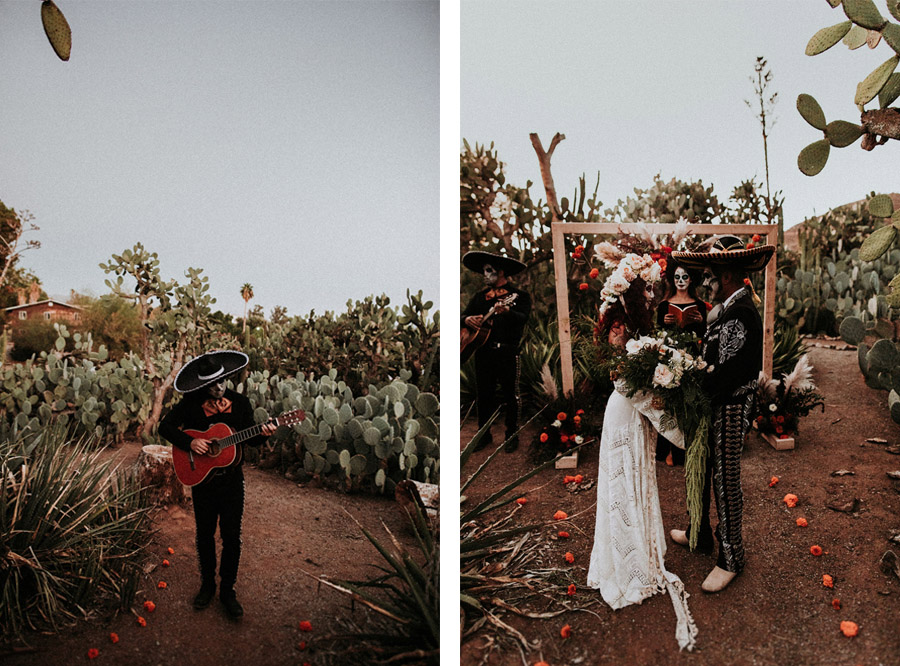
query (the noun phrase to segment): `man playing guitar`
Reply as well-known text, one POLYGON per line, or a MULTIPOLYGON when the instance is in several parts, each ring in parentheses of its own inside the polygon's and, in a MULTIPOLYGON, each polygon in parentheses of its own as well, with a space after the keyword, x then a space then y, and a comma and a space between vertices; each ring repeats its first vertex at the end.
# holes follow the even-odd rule
MULTIPOLYGON (((192 457, 211 454, 213 441, 199 436, 195 437, 185 431, 206 432, 213 424, 226 424, 234 433, 254 426, 252 406, 247 398, 226 387, 226 379, 248 365, 248 356, 238 351, 211 351, 197 357, 184 366, 175 378, 174 388, 185 395, 161 421, 159 428, 160 435, 192 457)), ((192 603, 197 610, 208 607, 215 593, 216 557, 215 532, 218 523, 222 545, 219 597, 229 617, 236 620, 244 614, 234 591, 241 551, 241 525, 244 501, 244 480, 242 468, 242 443, 237 443, 234 461, 230 465, 213 470, 201 481, 191 487, 196 527, 196 542, 202 584, 192 603)), ((261 426, 261 434, 247 441, 249 445, 260 445, 275 429, 275 425, 267 423, 261 426)))
MULTIPOLYGON (((462 260, 465 267, 483 276, 486 288, 475 295, 462 313, 461 326, 476 332, 481 330, 483 325, 490 325, 490 331, 485 342, 474 352, 475 362, 478 426, 482 427, 497 409, 496 388, 500 385, 505 411, 505 434, 507 443, 503 450, 511 453, 518 447, 518 415, 520 407, 518 391, 519 371, 518 350, 525 324, 531 309, 531 299, 527 293, 514 287, 507 279, 527 268, 524 263, 511 258, 481 251, 472 251, 465 254, 462 260), (485 321, 490 311, 490 320, 485 321)), ((489 432, 476 447, 480 449, 493 442, 489 432)))

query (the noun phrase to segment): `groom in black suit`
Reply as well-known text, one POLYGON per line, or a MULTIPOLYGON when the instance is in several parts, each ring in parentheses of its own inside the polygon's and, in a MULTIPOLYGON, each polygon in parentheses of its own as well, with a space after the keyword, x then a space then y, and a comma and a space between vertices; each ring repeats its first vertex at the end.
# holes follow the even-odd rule
MULTIPOLYGON (((755 304, 757 300, 746 274, 762 269, 774 253, 774 245, 745 249, 742 241, 733 235, 718 238, 710 253, 673 253, 673 257, 689 268, 706 268, 708 286, 713 290, 712 299, 722 305, 711 313, 703 346, 703 357, 710 368, 705 388, 712 401, 713 419, 709 440, 710 454, 707 460, 698 549, 711 552, 715 543, 709 517, 711 487, 714 492, 719 521, 715 534, 719 546, 716 566, 700 586, 705 592, 717 592, 725 588, 744 568, 745 556, 742 538, 742 516, 743 498, 740 480, 741 453, 753 414, 756 383, 762 366, 763 325, 755 304)), ((688 531, 672 529, 670 533, 673 541, 681 545, 689 545, 688 531)))

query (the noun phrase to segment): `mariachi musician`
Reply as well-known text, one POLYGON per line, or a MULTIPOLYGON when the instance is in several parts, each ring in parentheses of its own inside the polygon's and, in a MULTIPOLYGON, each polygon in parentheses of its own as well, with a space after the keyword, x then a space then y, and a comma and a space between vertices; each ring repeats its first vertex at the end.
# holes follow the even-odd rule
MULTIPOLYGON (((462 262, 465 267, 483 276, 485 287, 470 300, 461 317, 461 327, 464 335, 478 334, 472 344, 481 344, 474 352, 477 396, 476 405, 479 429, 485 425, 497 408, 496 391, 499 384, 505 409, 505 452, 515 451, 519 443, 517 434, 520 403, 518 388, 520 369, 518 350, 526 322, 531 310, 531 300, 528 294, 512 285, 508 278, 526 269, 525 264, 515 259, 482 251, 470 251, 463 256, 462 262)), ((492 443, 492 436, 488 433, 475 448, 480 449, 492 443)))

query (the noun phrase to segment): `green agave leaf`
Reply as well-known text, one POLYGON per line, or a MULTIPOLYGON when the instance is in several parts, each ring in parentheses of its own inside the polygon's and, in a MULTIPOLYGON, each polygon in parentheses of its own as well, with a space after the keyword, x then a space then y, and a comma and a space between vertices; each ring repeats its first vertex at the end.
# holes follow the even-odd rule
POLYGON ((900 55, 896 55, 883 63, 872 72, 858 85, 856 95, 854 100, 857 105, 862 106, 872 100, 885 85, 900 61, 900 55))
POLYGON ((71 49, 71 30, 63 14, 51 0, 46 0, 42 3, 41 10, 41 16, 45 33, 52 47, 59 58, 64 61, 69 60, 71 49))
POLYGON ((870 234, 859 248, 859 259, 862 261, 873 261, 886 252, 895 241, 898 230, 892 226, 885 226, 870 234))
POLYGON ((846 121, 837 120, 830 123, 826 126, 825 131, 826 136, 831 146, 838 147, 845 147, 851 145, 863 134, 862 126, 846 121))
POLYGON ((812 126, 817 129, 825 131, 826 125, 826 121, 824 113, 816 100, 810 95, 803 93, 798 96, 796 104, 798 110, 802 117, 812 126))
POLYGON ((894 208, 892 200, 890 196, 886 194, 880 194, 871 198, 868 203, 868 209, 871 214, 878 217, 891 217, 894 212, 894 208))
POLYGON ((813 176, 819 173, 824 167, 827 161, 830 150, 830 145, 828 139, 822 139, 807 146, 802 150, 798 156, 798 168, 806 175, 813 176))
POLYGON ((868 34, 867 30, 857 25, 854 25, 844 38, 843 43, 851 50, 855 50, 865 44, 868 34))
POLYGON ((811 56, 817 55, 829 49, 842 39, 850 30, 852 26, 852 21, 848 20, 841 23, 821 29, 809 40, 805 50, 806 55, 811 56))
POLYGON ((894 72, 879 92, 878 96, 879 102, 879 107, 883 109, 889 107, 900 95, 900 73, 894 72))
POLYGON ((873 0, 843 0, 842 4, 846 16, 861 27, 868 29, 878 30, 884 25, 885 21, 876 7, 873 0))

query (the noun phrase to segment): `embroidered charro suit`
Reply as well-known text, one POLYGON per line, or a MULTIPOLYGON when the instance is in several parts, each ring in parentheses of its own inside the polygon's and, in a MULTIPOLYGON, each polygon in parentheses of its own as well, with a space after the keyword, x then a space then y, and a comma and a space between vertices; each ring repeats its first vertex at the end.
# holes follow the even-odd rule
POLYGON ((712 400, 713 418, 709 441, 710 449, 703 498, 703 514, 698 542, 707 548, 712 546, 712 533, 709 521, 710 485, 714 491, 719 522, 715 532, 719 547, 717 566, 731 572, 741 572, 745 559, 742 538, 742 512, 743 500, 740 476, 741 453, 753 414, 755 387, 762 365, 763 325, 760 316, 748 291, 743 287, 726 301, 717 317, 709 322, 703 348, 703 357, 710 367, 705 387, 712 400))

